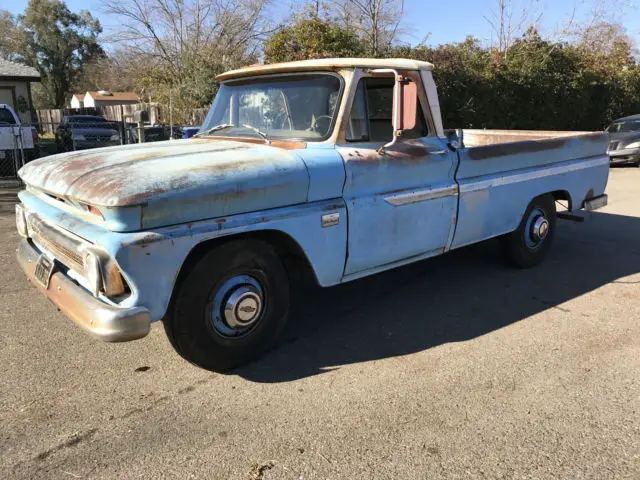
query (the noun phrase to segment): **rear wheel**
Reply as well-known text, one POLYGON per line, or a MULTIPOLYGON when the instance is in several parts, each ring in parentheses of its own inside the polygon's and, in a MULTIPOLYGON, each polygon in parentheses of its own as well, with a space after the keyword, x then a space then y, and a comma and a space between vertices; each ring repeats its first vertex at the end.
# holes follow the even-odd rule
POLYGON ((529 205, 517 229, 513 232, 504 236, 502 240, 503 250, 509 263, 519 268, 528 268, 540 264, 547 256, 553 240, 556 224, 556 218, 555 199, 548 194, 535 198, 529 205))
POLYGON ((289 288, 286 272, 280 260, 268 244, 253 240, 231 242, 216 248, 205 255, 195 266, 180 284, 172 313, 164 322, 165 330, 170 341, 179 354, 190 362, 209 370, 224 371, 243 364, 258 357, 273 345, 286 323, 289 303, 289 288))

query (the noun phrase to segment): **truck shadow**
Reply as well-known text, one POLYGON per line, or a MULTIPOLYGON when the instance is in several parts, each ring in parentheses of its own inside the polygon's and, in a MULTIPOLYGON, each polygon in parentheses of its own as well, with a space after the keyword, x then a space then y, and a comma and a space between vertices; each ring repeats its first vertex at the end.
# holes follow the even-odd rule
MULTIPOLYGON (((572 306, 565 303, 611 282, 640 282, 622 278, 640 272, 640 218, 594 212, 582 225, 559 221, 552 253, 544 264, 529 270, 512 269, 502 262, 497 242, 490 241, 436 258, 329 289, 311 287, 295 292, 288 330, 281 345, 265 357, 232 373, 252 381, 269 383, 290 381, 330 371, 343 365, 411 354, 451 342, 460 342, 475 338, 553 308, 571 314, 572 306)), ((588 312, 573 313, 576 323, 588 312)))

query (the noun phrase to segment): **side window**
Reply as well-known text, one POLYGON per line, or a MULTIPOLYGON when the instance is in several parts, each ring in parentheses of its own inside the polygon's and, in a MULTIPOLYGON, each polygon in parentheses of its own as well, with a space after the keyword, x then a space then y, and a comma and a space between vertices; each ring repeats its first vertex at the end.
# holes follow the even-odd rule
MULTIPOLYGON (((347 131, 347 141, 356 141, 386 142, 391 140, 393 136, 393 125, 392 121, 393 109, 393 96, 394 80, 390 78, 364 78, 359 81, 347 131)), ((420 105, 417 111, 416 124, 414 129, 404 132, 402 138, 414 139, 426 136, 428 132, 423 111, 420 105)))
POLYGON ((365 86, 362 80, 358 84, 347 128, 346 135, 347 141, 357 142, 358 141, 369 141, 369 135, 367 111, 365 86))

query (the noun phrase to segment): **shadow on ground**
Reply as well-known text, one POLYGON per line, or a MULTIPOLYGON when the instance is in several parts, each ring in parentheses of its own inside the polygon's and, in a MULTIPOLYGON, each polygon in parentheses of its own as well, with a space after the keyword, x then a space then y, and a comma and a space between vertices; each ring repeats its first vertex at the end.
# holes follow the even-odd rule
POLYGON ((329 289, 311 287, 299 288, 295 295, 288 330, 281 345, 265 357, 232 373, 256 382, 284 382, 319 374, 342 365, 410 354, 451 342, 461 342, 481 336, 551 308, 569 311, 571 307, 562 304, 621 278, 640 272, 640 218, 593 212, 582 225, 560 221, 552 252, 544 265, 528 270, 517 270, 504 265, 497 242, 491 241, 412 265, 329 289))

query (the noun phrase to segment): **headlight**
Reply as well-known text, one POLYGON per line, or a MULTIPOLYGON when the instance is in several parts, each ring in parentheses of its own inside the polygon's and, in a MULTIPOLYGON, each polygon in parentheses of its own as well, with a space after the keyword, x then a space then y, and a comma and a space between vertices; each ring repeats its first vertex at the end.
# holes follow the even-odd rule
POLYGON ((84 277, 88 284, 90 290, 96 297, 102 288, 102 277, 100 261, 97 255, 89 251, 85 251, 83 259, 84 273, 84 277))
POLYGON ((625 149, 640 148, 640 141, 636 141, 636 142, 631 143, 627 145, 624 147, 625 149))
POLYGON ((85 140, 85 136, 81 134, 73 134, 72 136, 72 140, 77 141, 83 141, 85 140))
POLYGON ((120 139, 119 135, 117 134, 115 134, 110 137, 110 141, 119 141, 120 139))
POLYGON ((15 205, 16 220, 16 224, 17 230, 19 235, 25 238, 28 238, 28 232, 27 228, 26 219, 23 206, 20 204, 15 205))

